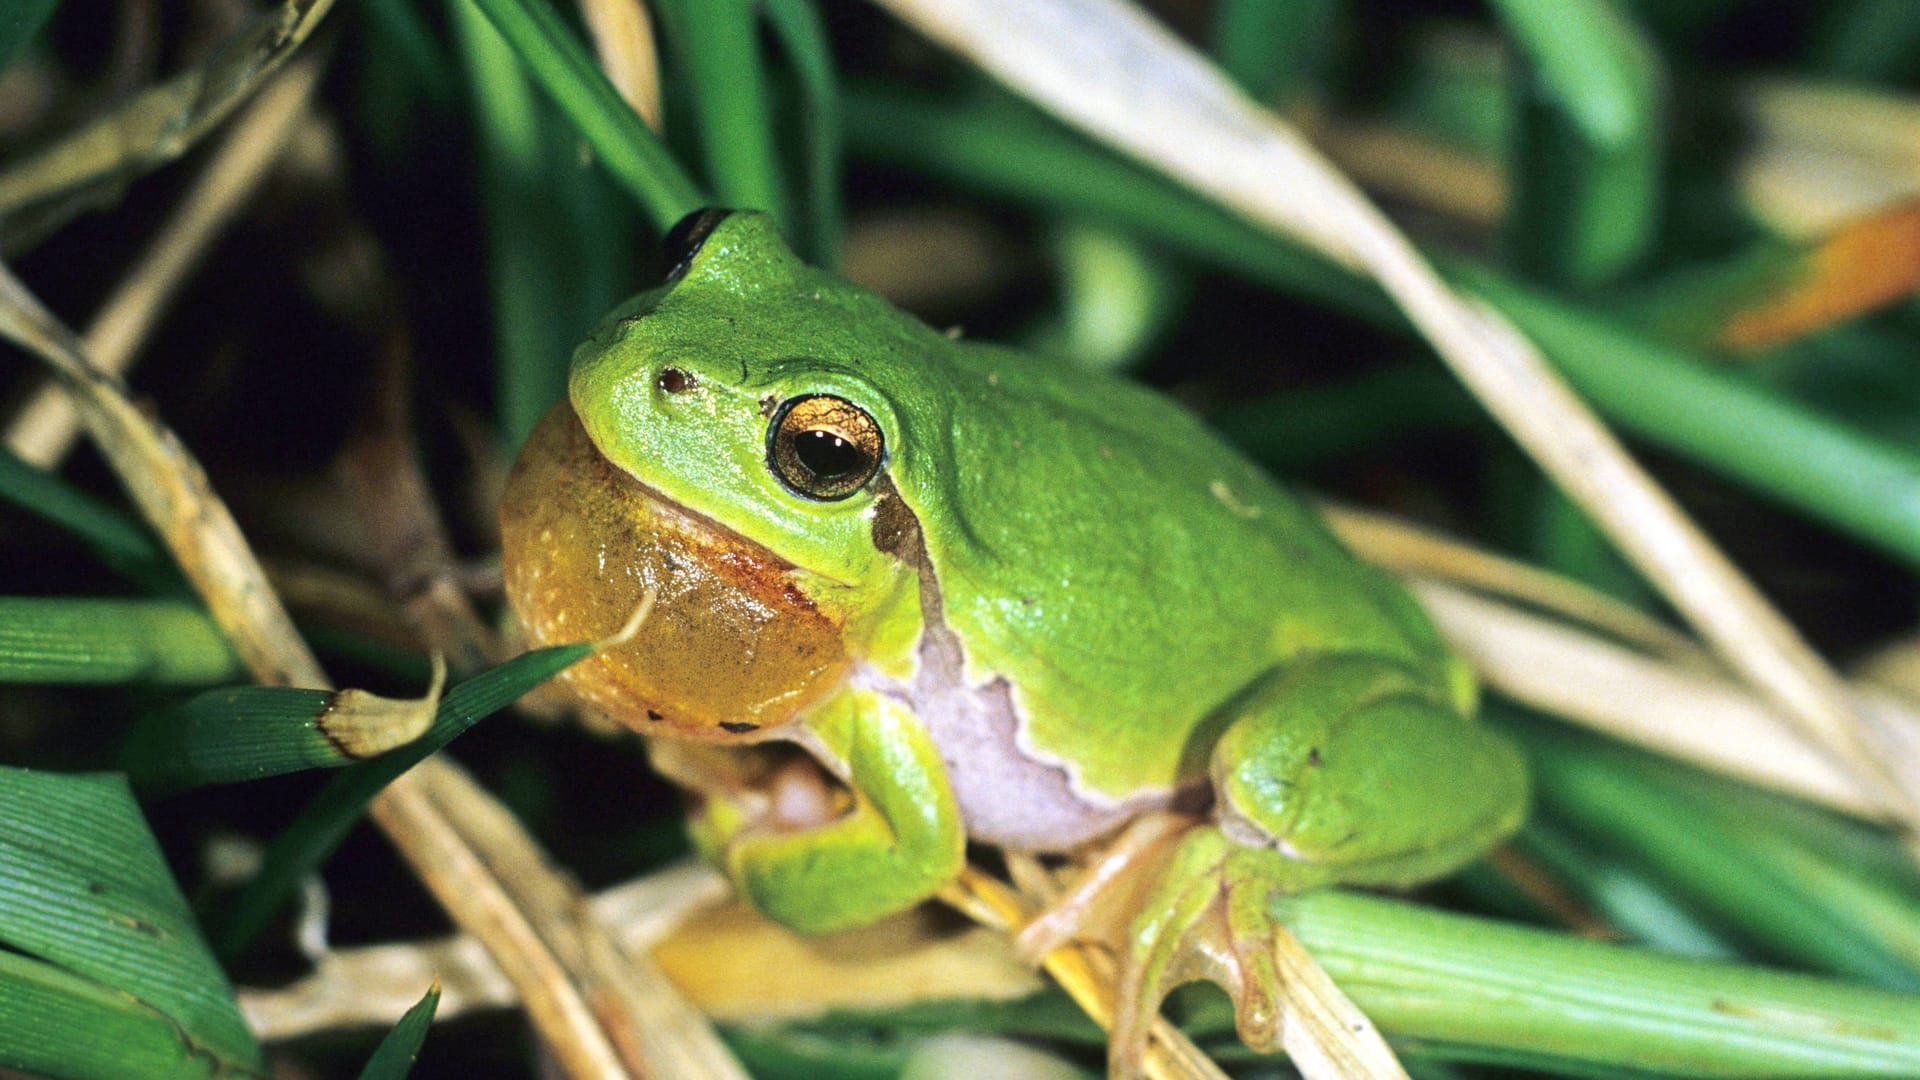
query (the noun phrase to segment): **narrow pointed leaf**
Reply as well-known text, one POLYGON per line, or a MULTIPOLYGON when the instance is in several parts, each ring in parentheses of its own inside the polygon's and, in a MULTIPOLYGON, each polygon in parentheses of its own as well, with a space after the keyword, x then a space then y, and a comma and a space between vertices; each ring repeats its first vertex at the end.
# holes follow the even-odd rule
POLYGON ((168 789, 204 784, 241 782, 311 768, 337 768, 373 758, 422 736, 437 716, 438 682, 423 699, 392 699, 355 689, 333 691, 279 687, 233 687, 202 693, 177 707, 149 717, 136 731, 124 756, 129 770, 143 786, 168 789))
POLYGON ((1662 157, 1660 113, 1664 75, 1655 51, 1617 0, 1495 0, 1494 5, 1523 59, 1513 157, 1517 187, 1508 230, 1517 256, 1531 273, 1574 286, 1589 287, 1606 283, 1649 250, 1658 233, 1662 157))
POLYGON ((458 684, 447 693, 428 732, 413 743, 343 770, 269 847, 259 874, 245 889, 219 939, 220 953, 231 957, 258 933, 301 878, 317 869, 359 821, 372 799, 396 778, 452 741, 475 723, 502 708, 594 649, 593 643, 550 647, 527 653, 458 684))
POLYGON ((429 1029, 441 995, 437 979, 418 1004, 409 1009, 383 1039, 360 1073, 360 1080, 400 1080, 407 1075, 416 1059, 429 1029))

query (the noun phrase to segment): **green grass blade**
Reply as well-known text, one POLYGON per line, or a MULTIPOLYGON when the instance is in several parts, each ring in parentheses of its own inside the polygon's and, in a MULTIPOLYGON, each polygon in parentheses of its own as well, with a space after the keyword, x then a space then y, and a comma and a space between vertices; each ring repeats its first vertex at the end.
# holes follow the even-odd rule
MULTIPOLYGON (((176 1028, 176 1038, 219 1068, 251 1072, 260 1069, 260 1054, 238 1011, 224 974, 210 955, 123 778, 117 775, 70 775, 0 767, 0 943, 153 1011, 176 1028)), ((71 1000, 72 983, 61 987, 71 1000)))
POLYGON ((1826 872, 1791 854, 1792 839, 1770 834, 1762 818, 1723 814, 1709 795, 1711 780, 1690 775, 1672 775, 1641 756, 1543 725, 1516 725, 1538 781, 1539 805, 1615 851, 1627 852, 1665 883, 1666 890, 1770 952, 1816 968, 1900 990, 1920 990, 1920 969, 1894 955, 1874 925, 1861 917, 1872 896, 1856 888, 1857 879, 1837 870, 1826 872))
POLYGON ((812 264, 832 269, 840 265, 844 226, 841 186, 843 137, 839 85, 834 67, 831 46, 813 0, 764 0, 763 9, 768 23, 794 68, 804 115, 805 194, 803 212, 796 225, 805 224, 802 246, 812 264))
POLYGON ((586 49, 546 0, 470 0, 511 45, 538 84, 555 100, 608 170, 638 201, 661 232, 707 201, 660 140, 619 95, 593 61, 586 49))
POLYGON ((317 869, 359 821, 372 799, 395 779, 485 718, 592 651, 591 643, 546 648, 523 655, 460 683, 447 692, 427 733, 406 746, 347 768, 336 776, 290 826, 270 843, 259 873, 246 887, 216 941, 222 956, 235 956, 264 926, 301 878, 317 869))
POLYGON ((111 1077, 144 1080, 229 1076, 216 1061, 182 1040, 179 1027, 164 1015, 119 992, 32 958, 0 950, 0 1066, 38 1076, 84 1080, 111 1077))
POLYGON ((475 6, 456 0, 450 11, 467 70, 476 127, 488 242, 488 279, 496 353, 499 422, 507 445, 516 448, 564 388, 565 352, 558 350, 552 315, 564 306, 559 279, 552 264, 551 216, 531 211, 543 194, 541 180, 546 164, 537 100, 516 55, 475 6))
POLYGON ((336 768, 359 761, 323 730, 323 720, 337 698, 335 692, 315 689, 247 686, 202 692, 183 704, 148 717, 136 729, 123 756, 128 771, 144 789, 169 790, 200 785, 240 782, 312 768, 336 768))
POLYGON ((721 203, 730 207, 761 209, 771 213, 786 235, 795 235, 789 200, 778 159, 758 34, 758 4, 753 0, 695 0, 667 5, 672 31, 683 55, 710 185, 721 203))
POLYGON ((1573 385, 1612 420, 1649 441, 1695 459, 1781 503, 1807 513, 1920 566, 1920 454, 1837 423, 1736 372, 1716 369, 1699 356, 1666 345, 1604 316, 1592 314, 1458 260, 1446 260, 1452 280, 1490 301, 1532 337, 1573 385))
POLYGON ((1523 1054, 1566 1071, 1619 1066, 1687 1077, 1899 1077, 1920 1074, 1920 998, 1812 977, 1675 957, 1433 910, 1401 901, 1323 890, 1277 901, 1277 911, 1335 980, 1388 1036, 1523 1054))
POLYGON ((359 1075, 359 1080, 401 1080, 409 1073, 427 1034, 441 996, 440 986, 436 980, 419 1002, 408 1010, 383 1039, 359 1075))
POLYGON ((1616 0, 1494 0, 1493 7, 1501 18, 1521 58, 1512 162, 1516 185, 1507 234, 1519 265, 1531 274, 1583 289, 1604 284, 1648 252, 1658 232, 1662 156, 1660 110, 1665 77, 1653 47, 1616 0))
POLYGON ((149 532, 134 517, 32 465, 0 445, 0 500, 8 501, 73 533, 110 567, 144 584, 158 584, 178 580, 171 562, 149 532))
POLYGON ((163 685, 202 685, 234 679, 241 674, 240 664, 227 641, 201 606, 186 601, 39 597, 0 597, 0 682, 63 684, 115 684, 136 682, 163 685))
POLYGON ((1673 897, 1668 889, 1627 856, 1607 849, 1578 834, 1558 817, 1537 808, 1513 843, 1518 851, 1545 871, 1606 923, 1631 940, 1666 954, 1725 960, 1739 959, 1742 953, 1721 928, 1707 924, 1699 912, 1673 897))

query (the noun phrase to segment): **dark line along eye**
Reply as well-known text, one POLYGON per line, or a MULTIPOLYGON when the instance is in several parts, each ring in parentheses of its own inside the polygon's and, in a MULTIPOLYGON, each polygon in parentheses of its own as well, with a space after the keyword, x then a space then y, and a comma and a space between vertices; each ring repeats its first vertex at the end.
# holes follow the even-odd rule
POLYGON ((662 242, 663 252, 669 264, 667 280, 672 281, 684 275, 706 240, 718 225, 731 211, 723 208, 705 208, 683 216, 668 232, 662 242))
POLYGON ((847 400, 832 395, 809 395, 791 398, 777 409, 769 430, 768 463, 775 476, 794 493, 820 501, 840 500, 857 492, 879 471, 884 459, 883 433, 871 415, 847 400))

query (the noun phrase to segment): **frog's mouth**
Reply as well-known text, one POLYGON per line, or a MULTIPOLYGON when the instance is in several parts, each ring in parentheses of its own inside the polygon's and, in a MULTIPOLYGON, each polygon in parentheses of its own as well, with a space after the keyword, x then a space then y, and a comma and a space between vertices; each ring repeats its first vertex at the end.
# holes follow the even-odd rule
POLYGON ((610 463, 594 446, 568 403, 562 401, 541 421, 515 465, 502 504, 503 560, 508 598, 536 644, 604 639, 616 633, 651 588, 658 596, 649 621, 631 641, 596 653, 567 671, 564 679, 586 701, 631 728, 697 738, 750 740, 787 721, 841 680, 848 665, 839 622, 821 611, 800 587, 798 567, 731 529, 671 500, 610 463))

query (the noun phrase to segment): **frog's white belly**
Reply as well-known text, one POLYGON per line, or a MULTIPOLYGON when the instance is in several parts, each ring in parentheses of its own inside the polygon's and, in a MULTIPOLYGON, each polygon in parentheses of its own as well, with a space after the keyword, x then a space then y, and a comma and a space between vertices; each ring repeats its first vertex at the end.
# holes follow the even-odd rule
POLYGON ((961 646, 948 628, 935 622, 922 637, 915 674, 907 684, 862 667, 852 678, 856 683, 909 704, 940 751, 971 840, 1031 853, 1068 851, 1111 830, 1137 814, 1170 803, 1171 792, 1148 792, 1117 801, 1077 792, 1066 769, 1022 752, 1020 735, 1023 721, 1008 683, 1000 677, 978 686, 966 683, 961 646))

